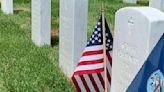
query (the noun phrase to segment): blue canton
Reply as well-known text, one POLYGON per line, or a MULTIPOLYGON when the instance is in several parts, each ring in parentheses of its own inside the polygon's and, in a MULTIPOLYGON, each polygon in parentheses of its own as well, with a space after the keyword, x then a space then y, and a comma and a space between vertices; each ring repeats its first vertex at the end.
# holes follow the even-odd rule
MULTIPOLYGON (((100 16, 98 22, 95 27, 91 36, 88 42, 87 47, 92 46, 99 45, 103 45, 103 38, 102 31, 103 33, 102 28, 102 16, 100 16)), ((110 34, 110 30, 106 21, 105 19, 106 36, 106 49, 107 51, 111 51, 113 47, 113 38, 111 32, 110 34)))

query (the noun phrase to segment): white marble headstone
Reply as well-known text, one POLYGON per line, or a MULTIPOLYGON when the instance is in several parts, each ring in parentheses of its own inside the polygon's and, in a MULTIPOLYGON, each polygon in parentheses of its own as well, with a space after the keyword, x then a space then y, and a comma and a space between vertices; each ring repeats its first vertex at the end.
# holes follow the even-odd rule
POLYGON ((131 3, 136 4, 137 2, 137 0, 123 0, 124 3, 131 3))
POLYGON ((149 2, 149 6, 155 8, 156 8, 164 12, 164 0, 150 0, 149 2))
POLYGON ((51 0, 32 0, 32 39, 35 44, 40 47, 41 46, 46 45, 50 45, 51 39, 51 0))
POLYGON ((146 7, 126 7, 128 8, 123 8, 118 11, 117 12, 115 18, 115 28, 113 57, 112 79, 112 87, 111 92, 126 92, 127 89, 144 63, 150 53, 164 32, 164 13, 154 8, 146 7))
POLYGON ((0 1, 1 3, 1 7, 2 11, 6 14, 13 14, 13 0, 2 0, 0 1))
POLYGON ((87 39, 87 25, 88 7, 88 0, 60 0, 60 31, 59 52, 59 64, 64 73, 68 76, 71 77, 71 75, 72 75, 76 65, 86 45, 87 39))

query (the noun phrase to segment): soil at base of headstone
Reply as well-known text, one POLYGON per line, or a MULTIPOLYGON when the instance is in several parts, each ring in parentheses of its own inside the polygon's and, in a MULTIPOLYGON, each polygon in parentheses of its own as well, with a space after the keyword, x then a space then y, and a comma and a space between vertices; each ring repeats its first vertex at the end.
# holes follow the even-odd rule
POLYGON ((18 14, 22 12, 31 12, 31 10, 27 8, 25 8, 21 7, 23 8, 18 8, 14 9, 14 14, 18 14))

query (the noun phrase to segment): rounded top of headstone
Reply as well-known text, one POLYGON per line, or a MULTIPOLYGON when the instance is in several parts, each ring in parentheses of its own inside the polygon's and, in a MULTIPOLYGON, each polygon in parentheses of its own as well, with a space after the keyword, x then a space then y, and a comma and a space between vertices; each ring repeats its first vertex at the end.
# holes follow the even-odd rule
POLYGON ((116 12, 116 15, 121 13, 125 14, 133 12, 135 12, 144 16, 150 21, 157 21, 162 20, 163 22, 164 18, 164 13, 157 9, 150 7, 124 7, 126 8, 122 8, 116 12))

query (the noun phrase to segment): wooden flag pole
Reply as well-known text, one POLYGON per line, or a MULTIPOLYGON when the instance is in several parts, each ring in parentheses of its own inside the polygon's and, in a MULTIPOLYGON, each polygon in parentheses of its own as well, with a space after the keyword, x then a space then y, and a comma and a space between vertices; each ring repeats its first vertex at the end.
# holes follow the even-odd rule
POLYGON ((104 8, 104 4, 102 1, 102 23, 103 37, 103 51, 104 65, 104 78, 105 76, 104 80, 105 78, 104 82, 105 86, 104 84, 105 88, 104 92, 108 92, 107 83, 107 70, 106 65, 107 67, 106 60, 106 33, 105 29, 106 31, 105 26, 105 13, 104 8))

